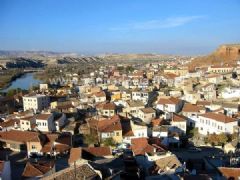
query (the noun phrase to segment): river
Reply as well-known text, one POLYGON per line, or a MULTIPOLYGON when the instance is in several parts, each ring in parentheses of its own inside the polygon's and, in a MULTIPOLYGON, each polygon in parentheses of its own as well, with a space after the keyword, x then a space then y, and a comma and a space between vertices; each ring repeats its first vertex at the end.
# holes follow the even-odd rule
POLYGON ((15 80, 11 82, 10 86, 7 87, 7 88, 0 90, 2 92, 6 92, 11 89, 21 88, 22 89, 27 90, 32 86, 39 85, 41 82, 42 81, 34 78, 34 73, 27 73, 23 75, 15 80))

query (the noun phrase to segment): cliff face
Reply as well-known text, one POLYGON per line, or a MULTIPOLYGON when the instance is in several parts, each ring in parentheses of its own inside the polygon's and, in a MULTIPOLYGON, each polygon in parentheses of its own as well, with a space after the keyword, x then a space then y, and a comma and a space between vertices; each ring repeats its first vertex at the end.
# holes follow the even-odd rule
POLYGON ((240 44, 237 44, 233 45, 224 45, 220 46, 214 54, 217 56, 222 57, 224 59, 234 60, 238 60, 238 59, 240 56, 240 44))
POLYGON ((192 69, 193 69, 196 67, 200 67, 212 65, 230 64, 232 65, 236 64, 237 61, 240 60, 240 44, 228 44, 226 45, 221 45, 216 51, 209 55, 201 57, 196 58, 189 64, 189 68, 192 69))

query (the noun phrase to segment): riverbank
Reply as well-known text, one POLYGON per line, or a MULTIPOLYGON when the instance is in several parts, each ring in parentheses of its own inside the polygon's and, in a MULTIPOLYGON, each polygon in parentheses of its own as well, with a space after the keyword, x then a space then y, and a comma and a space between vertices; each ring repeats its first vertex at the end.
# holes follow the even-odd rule
POLYGON ((13 81, 14 81, 18 78, 22 77, 25 73, 21 70, 3 70, 5 71, 0 71, 0 77, 1 75, 0 82, 0 90, 5 89, 9 87, 13 81))
POLYGON ((21 88, 19 89, 27 90, 31 87, 37 85, 42 82, 42 81, 36 78, 35 77, 35 73, 33 72, 26 72, 22 71, 14 75, 11 78, 10 77, 8 82, 4 82, 6 83, 4 87, 0 89, 0 92, 6 92, 11 89, 16 89, 21 88))

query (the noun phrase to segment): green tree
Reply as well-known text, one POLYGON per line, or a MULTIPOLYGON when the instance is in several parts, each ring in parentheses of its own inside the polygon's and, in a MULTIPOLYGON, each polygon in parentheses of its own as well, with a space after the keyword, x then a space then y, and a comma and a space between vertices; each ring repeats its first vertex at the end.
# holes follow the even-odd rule
POLYGON ((224 133, 222 133, 218 135, 218 139, 219 143, 217 144, 222 145, 223 145, 227 143, 228 139, 227 135, 224 133))
POLYGON ((133 72, 134 70, 135 69, 131 66, 127 66, 126 68, 126 72, 133 72))
POLYGON ((9 97, 16 95, 18 93, 22 92, 22 89, 21 88, 17 88, 15 89, 11 89, 7 91, 6 95, 9 97))
POLYGON ((226 134, 224 133, 220 133, 222 134, 212 134, 208 135, 207 140, 206 138, 206 142, 211 144, 214 145, 224 145, 228 140, 228 138, 226 134))
POLYGON ((84 135, 83 139, 85 144, 91 145, 96 144, 98 144, 98 139, 97 135, 91 134, 88 134, 84 135))
POLYGON ((105 141, 104 139, 102 143, 105 145, 103 146, 115 146, 116 144, 116 143, 113 138, 106 138, 105 141))
POLYGON ((234 134, 228 134, 227 136, 228 138, 228 142, 230 142, 238 138, 238 133, 236 132, 232 133, 234 134))
POLYGON ((198 128, 189 128, 188 130, 187 128, 187 133, 190 138, 198 138, 199 136, 198 128))

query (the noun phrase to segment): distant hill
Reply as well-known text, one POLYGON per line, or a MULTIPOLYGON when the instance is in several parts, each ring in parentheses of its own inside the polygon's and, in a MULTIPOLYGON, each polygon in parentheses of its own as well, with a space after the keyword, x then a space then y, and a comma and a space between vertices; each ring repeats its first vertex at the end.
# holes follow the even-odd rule
POLYGON ((3 57, 31 57, 40 56, 44 57, 59 56, 78 56, 78 54, 74 53, 70 53, 66 52, 66 53, 59 52, 45 51, 14 51, 0 50, 0 56, 3 57))
POLYGON ((202 67, 212 65, 231 64, 235 65, 237 61, 240 60, 240 44, 226 44, 218 47, 216 51, 213 52, 213 53, 206 56, 198 57, 193 60, 189 65, 190 70, 191 69, 193 69, 196 67, 202 67))
POLYGON ((126 61, 143 60, 161 60, 167 58, 171 57, 170 56, 170 55, 153 54, 152 54, 106 54, 108 55, 103 55, 100 57, 107 61, 126 61))

